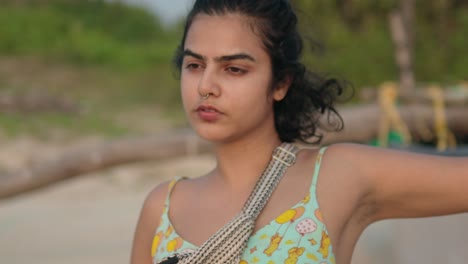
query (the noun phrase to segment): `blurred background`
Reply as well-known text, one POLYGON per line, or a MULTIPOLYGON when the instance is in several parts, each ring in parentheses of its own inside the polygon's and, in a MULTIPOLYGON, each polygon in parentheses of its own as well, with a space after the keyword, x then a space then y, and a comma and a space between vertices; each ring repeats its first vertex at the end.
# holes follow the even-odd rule
MULTIPOLYGON (((193 0, 107 0, 0 0, 0 262, 49 264, 62 263, 128 263, 134 228, 145 196, 157 184, 178 175, 195 176, 207 171, 215 164, 208 145, 198 140, 189 129, 182 112, 177 75, 170 61, 182 33, 183 17, 190 8, 193 0)), ((339 105, 346 127, 344 131, 325 135, 324 144, 345 141, 423 152, 437 155, 468 156, 468 2, 463 0, 294 0, 299 13, 301 30, 305 37, 304 62, 311 70, 345 79, 353 85, 354 97, 339 105)), ((375 224, 365 231, 356 249, 353 263, 444 263, 455 264, 468 262, 468 216, 464 214, 437 218, 386 221, 375 224)))

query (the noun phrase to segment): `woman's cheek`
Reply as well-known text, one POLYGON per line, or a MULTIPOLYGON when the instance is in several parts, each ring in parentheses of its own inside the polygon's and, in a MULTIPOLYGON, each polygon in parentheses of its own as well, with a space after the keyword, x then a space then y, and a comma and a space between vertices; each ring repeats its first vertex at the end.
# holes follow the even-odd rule
POLYGON ((184 110, 187 115, 189 114, 190 110, 191 106, 190 108, 191 102, 190 97, 187 90, 183 85, 181 88, 181 97, 184 110))

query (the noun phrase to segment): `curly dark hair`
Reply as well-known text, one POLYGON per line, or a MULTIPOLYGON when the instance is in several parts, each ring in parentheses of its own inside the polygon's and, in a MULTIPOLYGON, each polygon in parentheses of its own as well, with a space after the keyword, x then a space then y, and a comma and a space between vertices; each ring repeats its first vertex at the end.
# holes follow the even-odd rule
POLYGON ((297 29, 297 16, 288 0, 196 0, 186 20, 183 37, 175 55, 174 62, 180 73, 183 57, 183 52, 186 37, 192 23, 197 14, 201 13, 209 15, 222 15, 228 13, 237 13, 253 19, 251 25, 253 31, 260 36, 272 62, 273 82, 272 87, 277 87, 277 84, 288 78, 292 81, 286 96, 283 100, 274 102, 275 127, 282 142, 290 142, 299 140, 305 143, 320 143, 323 136, 317 131, 319 127, 328 131, 340 131, 343 127, 343 120, 334 107, 334 103, 337 97, 343 93, 344 87, 343 83, 334 78, 327 78, 318 74, 308 71, 300 61, 303 45, 303 40, 297 29), (323 114, 327 115, 326 124, 320 121, 323 114), (335 116, 338 118, 331 118, 330 114, 335 116))

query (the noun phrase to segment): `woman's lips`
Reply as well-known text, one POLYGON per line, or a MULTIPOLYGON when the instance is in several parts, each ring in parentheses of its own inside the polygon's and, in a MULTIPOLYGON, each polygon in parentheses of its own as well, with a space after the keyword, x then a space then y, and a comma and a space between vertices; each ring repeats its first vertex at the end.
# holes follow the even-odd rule
POLYGON ((212 106, 206 105, 202 105, 198 107, 196 111, 198 115, 201 120, 209 122, 213 122, 218 120, 222 114, 219 110, 212 106))

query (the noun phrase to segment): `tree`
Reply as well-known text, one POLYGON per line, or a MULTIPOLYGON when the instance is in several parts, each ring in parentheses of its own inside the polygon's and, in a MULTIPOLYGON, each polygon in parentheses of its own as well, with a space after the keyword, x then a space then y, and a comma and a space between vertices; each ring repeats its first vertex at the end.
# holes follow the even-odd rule
POLYGON ((396 56, 390 57, 384 54, 389 54, 392 47, 392 34, 389 25, 389 16, 397 11, 403 18, 395 20, 400 23, 405 30, 403 37, 405 38, 403 46, 407 48, 406 63, 399 68, 414 68, 414 74, 420 82, 454 82, 467 78, 466 73, 467 64, 459 55, 467 52, 468 40, 468 1, 456 0, 378 0, 318 0, 314 1, 298 0, 293 2, 300 11, 302 24, 301 28, 308 35, 318 36, 325 44, 332 55, 326 54, 327 59, 322 60, 317 56, 306 61, 312 65, 320 64, 320 68, 343 75, 359 86, 370 85, 376 86, 378 81, 399 79, 400 72, 395 63, 396 56), (359 71, 354 67, 347 66, 346 61, 353 64, 360 63, 359 71))

